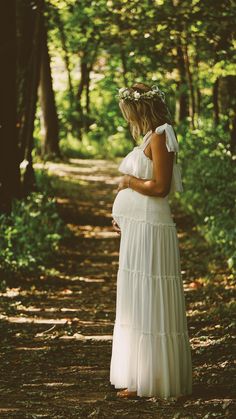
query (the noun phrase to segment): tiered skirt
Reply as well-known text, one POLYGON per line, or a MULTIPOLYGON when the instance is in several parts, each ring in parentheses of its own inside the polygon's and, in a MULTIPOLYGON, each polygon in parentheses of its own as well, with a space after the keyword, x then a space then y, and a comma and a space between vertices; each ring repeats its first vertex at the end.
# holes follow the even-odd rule
POLYGON ((137 396, 154 396, 166 399, 192 393, 192 375, 191 352, 188 333, 183 285, 182 281, 178 238, 175 224, 172 219, 168 197, 163 198, 146 196, 127 188, 118 193, 113 204, 112 215, 121 229, 119 260, 119 267, 117 276, 116 315, 113 332, 112 351, 110 366, 110 382, 117 388, 127 388, 132 391, 137 391, 137 396))

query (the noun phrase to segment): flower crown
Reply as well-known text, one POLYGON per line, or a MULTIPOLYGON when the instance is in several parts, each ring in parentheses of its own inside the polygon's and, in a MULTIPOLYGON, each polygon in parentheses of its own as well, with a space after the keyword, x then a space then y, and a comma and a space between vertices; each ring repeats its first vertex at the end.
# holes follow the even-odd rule
POLYGON ((144 99, 153 99, 154 97, 158 97, 162 100, 165 101, 165 96, 164 92, 159 89, 157 85, 153 85, 149 91, 142 93, 139 92, 135 90, 136 91, 130 91, 130 89, 125 87, 119 89, 119 92, 117 96, 119 100, 120 99, 126 100, 137 101, 144 99))

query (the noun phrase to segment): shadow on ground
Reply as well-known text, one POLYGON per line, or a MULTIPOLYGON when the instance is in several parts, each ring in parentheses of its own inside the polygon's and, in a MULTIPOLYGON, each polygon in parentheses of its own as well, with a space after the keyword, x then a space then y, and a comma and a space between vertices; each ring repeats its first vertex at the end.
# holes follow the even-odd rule
POLYGON ((72 159, 67 163, 47 163, 45 167, 52 175, 59 212, 72 233, 72 237, 63 241, 57 258, 52 261, 52 271, 50 275, 25 279, 17 288, 9 288, 1 294, 1 373, 0 418, 124 418, 134 419, 163 418, 233 418, 233 386, 232 379, 233 357, 231 348, 233 324, 231 316, 233 295, 233 279, 220 255, 215 255, 209 246, 199 234, 190 217, 183 213, 176 200, 171 201, 172 213, 177 226, 181 257, 182 274, 184 283, 193 361, 193 396, 186 400, 165 402, 152 398, 139 398, 131 400, 119 400, 116 396, 116 390, 109 382, 109 371, 113 328, 115 316, 116 286, 116 274, 118 267, 119 237, 113 230, 111 224, 111 210, 119 177, 116 163, 103 160, 72 159))

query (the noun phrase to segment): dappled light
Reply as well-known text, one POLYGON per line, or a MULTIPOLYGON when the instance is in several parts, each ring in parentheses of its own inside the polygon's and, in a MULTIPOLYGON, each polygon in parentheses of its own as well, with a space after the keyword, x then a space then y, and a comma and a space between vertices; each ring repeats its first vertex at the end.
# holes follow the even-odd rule
POLYGON ((234 419, 236 408, 234 398, 234 328, 236 257, 236 164, 236 137, 235 6, 233 0, 141 0, 6 0, 0 2, 1 21, 0 112, 0 380, 0 419, 97 419, 121 419, 234 419), (132 387, 149 397, 121 398, 115 383, 132 387))
POLYGON ((64 418, 70 408, 70 417, 77 413, 76 405, 83 416, 94 409, 87 406, 88 401, 105 412, 124 411, 132 407, 133 417, 138 417, 141 404, 147 417, 164 414, 171 418, 178 412, 188 412, 193 417, 202 417, 210 411, 223 413, 232 408, 230 396, 234 388, 230 376, 233 360, 230 349, 233 324, 229 315, 233 297, 233 278, 220 256, 215 254, 196 230, 191 218, 184 213, 174 198, 172 202, 173 215, 177 224, 182 266, 181 270, 186 298, 188 322, 193 361, 193 394, 188 400, 168 402, 150 398, 148 403, 140 400, 138 405, 116 399, 114 390, 109 383, 109 367, 115 311, 116 293, 116 278, 118 263, 120 238, 111 226, 111 207, 118 177, 115 164, 104 160, 87 163, 79 159, 66 163, 49 163, 47 169, 51 173, 59 212, 73 235, 63 240, 57 257, 51 263, 51 271, 36 277, 29 277, 17 287, 7 287, 1 294, 1 326, 6 332, 2 344, 4 364, 14 364, 14 372, 9 376, 7 371, 2 371, 5 395, 1 405, 0 416, 23 415, 30 410, 35 412, 53 417, 53 411, 62 412, 64 418), (85 170, 93 176, 93 182, 84 182, 85 170), (107 180, 104 188, 103 178, 107 180))

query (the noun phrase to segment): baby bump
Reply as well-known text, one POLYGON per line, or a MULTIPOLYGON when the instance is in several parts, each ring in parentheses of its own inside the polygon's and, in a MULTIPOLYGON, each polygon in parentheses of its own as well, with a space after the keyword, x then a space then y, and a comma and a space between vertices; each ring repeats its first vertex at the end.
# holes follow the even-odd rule
POLYGON ((122 217, 134 219, 142 221, 150 222, 155 224, 162 223, 173 223, 170 206, 168 201, 168 197, 162 197, 148 196, 135 191, 130 188, 125 188, 118 192, 113 203, 112 210, 112 216, 119 225, 118 221, 122 217))
POLYGON ((128 201, 131 201, 133 192, 130 188, 125 188, 118 192, 113 203, 112 210, 112 215, 121 215, 126 216, 128 212, 128 201))

